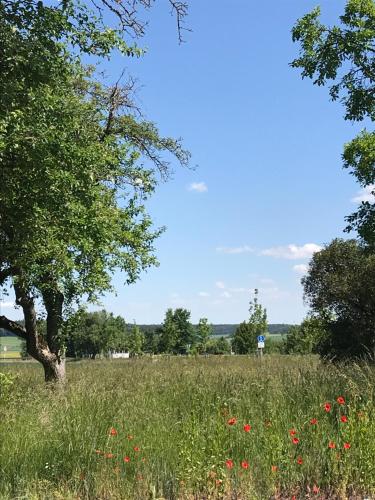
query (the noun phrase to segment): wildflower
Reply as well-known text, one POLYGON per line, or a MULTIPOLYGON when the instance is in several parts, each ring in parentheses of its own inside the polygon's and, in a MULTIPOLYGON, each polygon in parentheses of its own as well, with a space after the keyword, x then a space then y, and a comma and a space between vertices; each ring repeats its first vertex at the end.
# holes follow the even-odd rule
POLYGON ((220 486, 221 485, 223 481, 220 479, 216 479, 215 484, 217 485, 215 486, 220 486))
POLYGON ((141 449, 137 446, 136 446, 132 449, 136 452, 139 452, 140 450, 141 449))
POLYGON ((299 438, 295 437, 292 439, 292 443, 296 445, 297 444, 299 443, 299 438))
POLYGON ((345 442, 343 446, 344 448, 345 449, 350 449, 351 445, 352 444, 346 442, 346 444, 345 442))
POLYGON ((297 461, 298 464, 301 465, 303 464, 303 460, 301 456, 298 456, 296 461, 297 461))
POLYGON ((328 402, 327 401, 324 405, 324 408, 327 413, 331 411, 331 404, 328 402))
POLYGON ((226 460, 226 466, 228 469, 232 469, 234 464, 232 460, 231 459, 227 459, 229 460, 226 460))
POLYGON ((277 472, 278 468, 276 465, 272 465, 271 467, 271 471, 273 472, 277 472))
POLYGON ((130 457, 128 456, 126 456, 123 458, 124 462, 129 463, 130 461, 130 457))
POLYGON ((110 459, 114 457, 115 456, 111 453, 106 453, 105 455, 105 459, 106 458, 110 459))
POLYGON ((249 424, 245 424, 243 428, 243 429, 245 432, 249 432, 251 429, 251 425, 249 424))
POLYGON ((116 429, 112 427, 110 430, 109 434, 112 436, 116 436, 118 433, 116 429))
POLYGON ((312 490, 314 494, 318 494, 320 489, 319 488, 317 485, 314 485, 312 489, 312 490))
POLYGON ((338 404, 342 405, 345 404, 345 399, 341 396, 340 395, 337 399, 338 404))
POLYGON ((341 422, 346 423, 348 422, 348 420, 347 416, 343 415, 342 414, 341 419, 340 417, 341 422))
POLYGON ((316 425, 317 423, 317 419, 316 418, 312 418, 310 421, 311 426, 312 425, 316 425))
POLYGON ((249 463, 245 460, 244 459, 241 463, 241 467, 244 469, 248 469, 249 467, 249 463))
POLYGON ((292 436, 296 435, 297 431, 293 428, 294 429, 289 430, 289 434, 292 436))
POLYGON ((236 424, 237 420, 235 417, 230 418, 227 422, 227 424, 231 426, 235 424, 236 424))
POLYGON ((336 446, 334 442, 330 441, 328 445, 328 446, 330 449, 334 449, 336 446))

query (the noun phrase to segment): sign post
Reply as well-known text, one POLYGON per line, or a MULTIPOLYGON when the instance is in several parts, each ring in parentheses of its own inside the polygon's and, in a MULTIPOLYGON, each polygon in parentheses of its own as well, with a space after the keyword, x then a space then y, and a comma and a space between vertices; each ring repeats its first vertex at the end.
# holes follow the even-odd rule
POLYGON ((264 335, 260 335, 257 337, 258 345, 258 354, 261 358, 263 355, 263 350, 265 346, 265 337, 264 335))

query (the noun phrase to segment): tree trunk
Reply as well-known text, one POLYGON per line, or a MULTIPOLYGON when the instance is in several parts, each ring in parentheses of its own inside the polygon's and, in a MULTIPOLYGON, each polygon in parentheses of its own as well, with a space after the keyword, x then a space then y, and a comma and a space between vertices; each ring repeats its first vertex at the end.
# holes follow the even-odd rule
POLYGON ((53 383, 61 385, 65 383, 66 378, 65 367, 65 358, 53 359, 51 358, 50 360, 43 362, 44 371, 45 377, 45 381, 49 383, 53 383))

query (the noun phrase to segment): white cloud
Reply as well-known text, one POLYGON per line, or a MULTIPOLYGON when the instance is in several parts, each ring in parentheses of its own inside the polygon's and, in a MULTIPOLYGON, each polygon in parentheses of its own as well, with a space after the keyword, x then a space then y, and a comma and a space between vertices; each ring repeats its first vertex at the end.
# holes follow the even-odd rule
POLYGON ((196 182, 189 184, 188 189, 189 191, 193 191, 201 193, 208 191, 208 189, 205 183, 206 182, 202 182, 194 183, 196 182))
POLYGON ((302 275, 307 273, 308 269, 308 266, 305 264, 298 264, 293 266, 293 270, 298 274, 302 275))
POLYGON ((251 246, 243 245, 245 246, 235 247, 217 247, 216 250, 217 252, 227 254, 237 254, 254 252, 254 250, 251 246))
POLYGON ((223 292, 222 292, 220 296, 226 298, 231 298, 232 296, 229 292, 225 291, 223 292))
POLYGON ((246 288, 242 287, 239 287, 235 288, 229 288, 228 290, 233 293, 249 293, 253 290, 246 288))
POLYGON ((201 297, 208 297, 211 295, 207 292, 202 291, 197 294, 201 297))
POLYGON ((225 284, 221 281, 217 281, 215 284, 217 288, 221 289, 225 289, 225 284))
POLYGON ((15 303, 13 302, 0 302, 0 311, 3 308, 10 308, 15 306, 15 303))
POLYGON ((374 203, 375 201, 375 197, 373 193, 375 189, 375 185, 370 184, 372 185, 367 186, 361 190, 359 191, 355 197, 351 198, 351 202, 356 203, 367 202, 374 203))
POLYGON ((302 246, 299 246, 292 244, 285 246, 274 247, 260 251, 261 256, 262 255, 291 260, 309 258, 316 252, 321 251, 322 247, 314 243, 307 243, 302 246))

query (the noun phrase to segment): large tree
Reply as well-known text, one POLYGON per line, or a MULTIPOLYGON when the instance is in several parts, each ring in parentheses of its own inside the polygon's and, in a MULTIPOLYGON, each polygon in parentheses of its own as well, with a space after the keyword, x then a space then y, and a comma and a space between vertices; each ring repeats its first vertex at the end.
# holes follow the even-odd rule
MULTIPOLYGON (((337 25, 327 26, 320 21, 321 10, 317 7, 298 21, 292 31, 293 40, 300 43, 300 55, 290 65, 302 69, 302 77, 312 78, 314 85, 330 85, 330 95, 332 100, 340 100, 345 109, 344 119, 354 121, 367 120, 368 126, 357 137, 345 146, 343 156, 343 167, 349 169, 363 187, 374 194, 375 176, 375 133, 370 127, 375 118, 375 4, 373 0, 348 0, 344 12, 337 25)), ((361 238, 369 244, 375 245, 375 209, 373 203, 366 201, 361 203, 359 209, 347 218, 348 224, 346 231, 357 230, 361 238)))
MULTIPOLYGON (((134 282, 142 270, 157 263, 152 244, 161 231, 152 227, 152 221, 145 211, 144 201, 153 191, 157 182, 156 169, 166 178, 169 174, 169 163, 161 154, 167 150, 186 166, 190 157, 177 140, 160 137, 156 126, 136 115, 131 98, 132 84, 115 84, 107 89, 94 80, 91 70, 82 66, 79 54, 109 55, 114 46, 129 54, 137 53, 126 44, 120 31, 103 28, 102 18, 95 18, 76 2, 66 0, 53 7, 31 0, 0 3, 0 167, 0 285, 6 289, 13 287, 17 304, 23 311, 24 327, 0 315, 0 326, 25 339, 29 354, 43 364, 46 381, 62 381, 65 373, 62 329, 72 307, 84 298, 95 300, 100 293, 111 289, 111 275, 116 270, 124 271, 124 282, 134 282), (37 330, 38 308, 46 315, 46 333, 37 330), (142 163, 146 158, 152 163, 147 167, 142 163)), ((104 5, 122 9, 128 2, 113 2, 105 0, 104 5)))
POLYGON ((314 312, 320 316, 328 334, 322 336, 318 343, 318 350, 321 355, 340 359, 353 357, 374 356, 375 348, 375 256, 368 248, 354 240, 335 239, 321 251, 315 254, 310 262, 307 275, 302 279, 305 297, 314 312))

